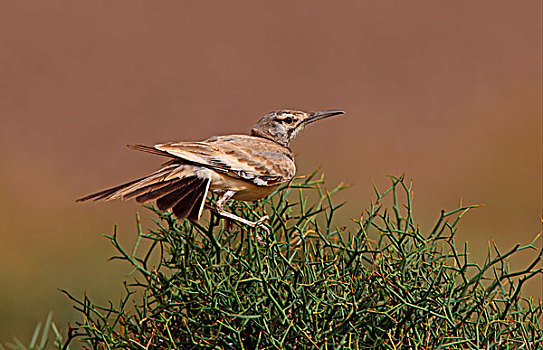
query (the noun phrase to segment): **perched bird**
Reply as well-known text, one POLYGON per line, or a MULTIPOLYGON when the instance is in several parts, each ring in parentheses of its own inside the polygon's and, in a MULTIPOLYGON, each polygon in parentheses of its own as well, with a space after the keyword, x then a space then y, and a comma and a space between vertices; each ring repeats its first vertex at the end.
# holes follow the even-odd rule
POLYGON ((289 110, 278 110, 264 115, 252 128, 251 135, 239 135, 217 136, 198 142, 175 142, 156 145, 152 147, 141 145, 127 145, 130 148, 170 158, 159 170, 145 177, 78 199, 78 202, 89 200, 125 200, 133 198, 139 203, 155 200, 158 208, 162 211, 171 210, 176 217, 197 221, 201 216, 205 201, 209 190, 220 195, 214 208, 218 215, 237 221, 252 227, 260 226, 269 217, 265 216, 256 221, 249 221, 224 210, 223 205, 230 199, 246 201, 258 200, 273 192, 278 186, 290 180, 295 174, 296 168, 290 144, 307 125, 315 121, 345 113, 340 110, 328 110, 311 113, 289 110))

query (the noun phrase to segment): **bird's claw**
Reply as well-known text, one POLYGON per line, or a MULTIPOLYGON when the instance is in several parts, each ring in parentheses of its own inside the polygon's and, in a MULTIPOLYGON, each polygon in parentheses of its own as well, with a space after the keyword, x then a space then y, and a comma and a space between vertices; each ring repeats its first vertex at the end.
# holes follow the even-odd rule
POLYGON ((265 221, 269 220, 269 216, 265 215, 266 216, 263 216, 258 220, 255 222, 255 227, 261 226, 265 221))
MULTIPOLYGON (((266 233, 268 235, 271 233, 269 228, 263 224, 265 221, 269 220, 269 216, 265 215, 266 216, 262 216, 259 220, 258 219, 255 223, 254 227, 257 228, 262 228, 266 233)), ((259 244, 262 244, 262 238, 257 232, 256 234, 256 238, 259 244)))

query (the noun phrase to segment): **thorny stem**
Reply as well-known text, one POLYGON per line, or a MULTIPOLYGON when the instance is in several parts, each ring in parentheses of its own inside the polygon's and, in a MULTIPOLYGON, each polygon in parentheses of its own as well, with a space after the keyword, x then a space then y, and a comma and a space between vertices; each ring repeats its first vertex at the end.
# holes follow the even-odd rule
POLYGON ((299 177, 264 200, 252 204, 228 202, 229 210, 248 220, 268 214, 271 234, 260 242, 256 241, 241 228, 221 225, 214 214, 200 223, 177 221, 171 215, 151 208, 158 217, 155 228, 144 234, 138 221, 138 239, 131 254, 118 243, 116 230, 108 237, 119 254, 112 258, 128 263, 142 280, 127 285, 125 295, 117 305, 97 306, 85 296, 81 301, 66 292, 84 317, 77 332, 70 330, 68 342, 78 337, 87 347, 140 349, 143 344, 152 349, 183 348, 311 348, 421 349, 461 347, 470 349, 491 348, 539 348, 543 346, 542 305, 523 295, 522 289, 528 280, 542 276, 541 261, 542 250, 533 243, 525 246, 518 245, 505 253, 496 252, 480 266, 470 260, 467 244, 457 248, 454 237, 461 217, 476 206, 461 205, 450 211, 441 211, 435 225, 427 232, 422 231, 413 216, 412 183, 405 180, 405 176, 391 177, 392 185, 381 192, 375 187, 376 200, 354 225, 337 226, 339 205, 334 203, 333 194, 346 187, 341 185, 331 190, 325 189, 323 177, 314 173, 306 177, 299 177), (524 251, 537 251, 537 257, 524 269, 510 272, 508 260, 524 251), (148 251, 137 252, 142 246, 148 251))

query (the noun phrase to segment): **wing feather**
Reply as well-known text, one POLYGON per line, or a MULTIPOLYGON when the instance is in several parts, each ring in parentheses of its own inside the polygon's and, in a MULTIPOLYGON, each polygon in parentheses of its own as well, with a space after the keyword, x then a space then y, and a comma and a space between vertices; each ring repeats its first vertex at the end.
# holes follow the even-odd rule
POLYGON ((260 186, 274 186, 289 180, 295 175, 295 164, 290 150, 274 142, 262 138, 244 135, 226 136, 216 137, 200 142, 185 142, 161 144, 154 146, 156 150, 167 153, 191 163, 202 165, 225 174, 252 182, 260 186))

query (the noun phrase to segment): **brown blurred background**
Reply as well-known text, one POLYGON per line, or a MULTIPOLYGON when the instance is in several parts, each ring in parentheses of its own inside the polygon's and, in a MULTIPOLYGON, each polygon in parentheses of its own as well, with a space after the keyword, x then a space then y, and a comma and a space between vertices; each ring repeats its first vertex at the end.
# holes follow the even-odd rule
MULTIPOLYGON (((131 243, 135 236, 134 213, 140 211, 149 223, 149 214, 135 203, 74 203, 76 197, 140 176, 157 167, 163 160, 126 149, 124 144, 203 139, 216 134, 245 133, 263 113, 280 108, 315 110, 340 107, 348 113, 343 117, 313 125, 293 144, 301 175, 322 165, 330 185, 343 181, 355 185, 343 195, 349 202, 343 215, 356 218, 369 201, 372 181, 382 188, 389 183, 385 175, 406 173, 414 182, 416 213, 424 230, 434 223, 440 209, 452 209, 460 202, 486 204, 466 217, 458 235, 460 242, 469 240, 475 260, 482 261, 491 239, 503 250, 531 240, 541 230, 542 194, 541 103, 541 1, 438 2, 434 1, 313 1, 233 1, 226 2, 150 1, 5 1, 0 12, 0 199, 0 342, 16 336, 28 339, 34 326, 52 309, 60 326, 80 318, 57 288, 67 289, 80 296, 84 290, 96 301, 118 300, 125 267, 122 263, 105 261, 114 252, 102 234, 111 232, 117 222, 122 242, 131 243)), ((528 286, 531 293, 541 298, 541 279, 528 286)))

